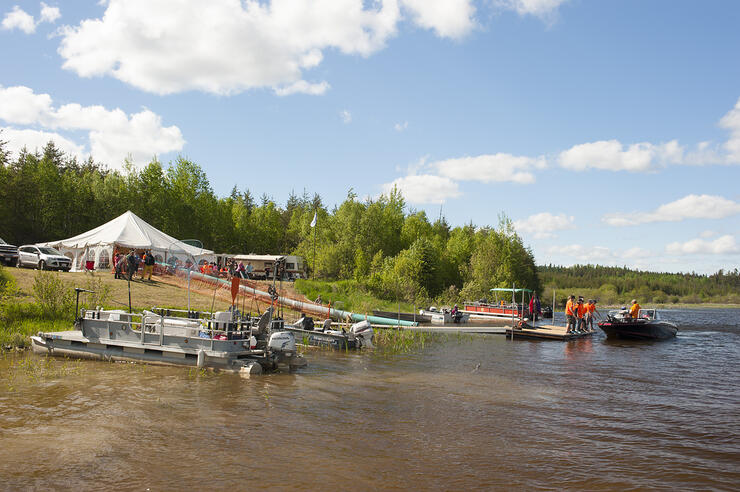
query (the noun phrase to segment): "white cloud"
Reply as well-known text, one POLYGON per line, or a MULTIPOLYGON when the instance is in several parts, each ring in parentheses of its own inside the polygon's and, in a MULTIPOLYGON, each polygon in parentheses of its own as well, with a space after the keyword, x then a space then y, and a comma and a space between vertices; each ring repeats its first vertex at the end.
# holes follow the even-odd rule
POLYGON ((408 127, 408 123, 409 122, 405 121, 402 123, 396 123, 394 126, 395 131, 400 132, 401 132, 405 131, 408 127))
MULTIPOLYGON (((35 94, 31 88, 19 86, 6 88, 0 87, 0 119, 15 125, 32 125, 54 130, 82 130, 88 132, 89 146, 88 150, 97 161, 105 163, 114 168, 122 165, 125 158, 130 155, 134 163, 145 163, 156 154, 181 150, 185 142, 179 128, 175 126, 163 127, 160 116, 147 109, 128 115, 120 109, 109 110, 101 106, 83 106, 73 103, 54 108, 51 96, 47 94, 35 94)), ((45 135, 52 136, 55 142, 61 142, 61 136, 42 132, 30 133, 18 133, 25 139, 40 138, 45 135)), ((82 147, 65 140, 64 145, 70 146, 72 154, 83 156, 82 147)), ((8 130, 8 141, 11 134, 8 130)))
POLYGON ((740 100, 739 98, 733 109, 732 109, 719 121, 720 127, 730 130, 730 137, 722 147, 727 151, 727 160, 732 163, 740 163, 740 100))
POLYGON ((463 181, 476 181, 485 183, 500 182, 513 182, 521 184, 529 184, 535 181, 534 170, 546 168, 546 162, 543 157, 533 158, 502 153, 483 155, 473 157, 463 157, 434 162, 430 164, 440 175, 451 179, 463 181))
POLYGON ((18 154, 24 147, 31 153, 42 150, 49 141, 54 141, 57 148, 69 155, 76 156, 82 158, 84 155, 84 146, 78 145, 58 133, 41 131, 29 129, 17 129, 10 127, 1 128, 0 138, 8 142, 7 149, 14 154, 18 154))
POLYGON ((199 0, 109 0, 102 18, 84 20, 76 26, 64 27, 59 52, 64 59, 63 67, 85 77, 109 75, 146 91, 162 94, 193 90, 222 94, 231 94, 258 87, 272 87, 279 93, 298 88, 310 88, 309 93, 320 93, 329 86, 321 84, 293 85, 302 81, 303 72, 321 64, 324 50, 336 50, 346 54, 368 56, 383 48, 388 39, 395 35, 401 16, 397 0, 388 0, 378 3, 355 0, 274 0, 267 2, 228 0, 211 0, 206 9, 199 0))
POLYGON ((689 219, 719 219, 740 214, 740 203, 719 196, 709 195, 697 195, 691 194, 673 202, 659 206, 656 210, 649 212, 617 213, 604 215, 602 221, 613 226, 625 226, 656 222, 674 222, 689 219))
POLYGON ((607 140, 576 145, 567 150, 560 153, 559 162, 562 167, 574 170, 599 169, 615 171, 630 171, 634 172, 651 170, 660 164, 679 163, 683 160, 684 149, 675 140, 662 144, 656 145, 649 143, 639 143, 630 145, 626 149, 618 140, 607 140))
POLYGON ((544 212, 529 216, 528 218, 522 220, 514 221, 514 225, 518 232, 532 235, 536 239, 555 238, 553 231, 575 229, 574 216, 568 216, 562 213, 557 215, 552 214, 548 212, 544 212))
POLYGON ((460 38, 471 32, 475 25, 474 17, 475 9, 471 0, 402 0, 403 6, 410 12, 415 23, 421 27, 434 30, 439 37, 460 38))
POLYGON ((515 11, 521 15, 533 15, 541 17, 546 17, 555 13, 559 6, 567 0, 498 0, 496 3, 504 7, 515 11))
POLYGON ((345 109, 340 112, 340 116, 344 124, 348 124, 352 122, 352 117, 351 112, 345 109))
POLYGON ((666 246, 666 252, 675 255, 684 255, 707 254, 715 255, 734 254, 740 253, 740 249, 734 237, 730 235, 725 235, 712 240, 707 240, 698 238, 683 243, 679 242, 675 242, 671 243, 666 246))
POLYGON ((717 231, 708 230, 706 230, 700 233, 700 235, 701 238, 708 238, 713 237, 718 234, 715 232, 717 231))
POLYGON ((41 2, 41 7, 40 18, 39 22, 44 22, 53 23, 62 16, 58 7, 53 7, 49 6, 43 2, 41 2))
POLYGON ((311 95, 323 95, 331 86, 325 81, 318 83, 310 83, 304 80, 300 80, 286 86, 280 87, 275 87, 274 92, 279 96, 286 96, 299 93, 311 95))
POLYGON ((27 13, 18 6, 14 6, 12 10, 5 15, 2 22, 2 28, 6 30, 18 29, 27 34, 31 34, 35 32, 36 26, 33 16, 27 13))
POLYGON ((423 174, 402 177, 383 185, 383 190, 386 194, 395 186, 399 189, 408 202, 418 204, 443 204, 447 199, 457 197, 461 195, 457 183, 447 178, 433 175, 423 174))

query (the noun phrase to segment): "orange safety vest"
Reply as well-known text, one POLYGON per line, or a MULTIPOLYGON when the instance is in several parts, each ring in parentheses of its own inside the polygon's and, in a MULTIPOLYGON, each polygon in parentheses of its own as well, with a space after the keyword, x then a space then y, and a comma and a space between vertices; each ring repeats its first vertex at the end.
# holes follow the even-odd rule
POLYGON ((581 304, 577 304, 577 317, 582 318, 587 311, 587 309, 582 302, 581 304))
POLYGON ((574 315, 573 307, 573 303, 572 300, 568 300, 566 304, 566 306, 565 311, 566 315, 574 315))
POLYGON ((595 304, 590 303, 586 305, 589 313, 593 313, 595 310, 595 304))
POLYGON ((638 316, 639 311, 641 308, 639 304, 637 303, 636 303, 632 305, 630 309, 630 314, 632 318, 637 318, 638 316))

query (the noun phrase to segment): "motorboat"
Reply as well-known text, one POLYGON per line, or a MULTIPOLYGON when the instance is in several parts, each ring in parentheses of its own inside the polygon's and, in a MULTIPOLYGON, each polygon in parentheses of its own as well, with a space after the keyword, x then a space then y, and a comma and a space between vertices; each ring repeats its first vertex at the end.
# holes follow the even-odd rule
POLYGON ((419 311, 419 315, 429 317, 430 323, 433 324, 458 324, 467 323, 470 318, 469 314, 459 310, 452 310, 445 308, 439 309, 433 306, 428 309, 423 309, 419 311))
POLYGON ((113 361, 130 361, 154 364, 187 366, 212 369, 239 374, 246 377, 282 367, 293 370, 306 365, 306 361, 297 351, 295 337, 290 331, 274 331, 269 329, 271 311, 253 323, 251 318, 241 318, 236 311, 208 313, 154 308, 140 313, 131 313, 120 310, 81 310, 73 330, 58 332, 40 332, 31 338, 33 352, 54 356, 113 361))
POLYGON ((380 317, 391 319, 395 319, 412 322, 421 323, 431 323, 431 316, 423 314, 400 312, 385 311, 379 310, 373 310, 373 315, 380 317))
POLYGON ((348 330, 344 328, 334 329, 331 319, 327 319, 319 326, 315 325, 311 317, 303 316, 291 325, 284 325, 283 329, 290 332, 296 337, 297 343, 306 345, 327 347, 344 350, 348 349, 373 348, 374 332, 370 323, 366 320, 352 324, 348 330))
POLYGON ((662 340, 675 337, 679 329, 676 324, 660 319, 658 312, 654 309, 639 309, 637 318, 632 318, 625 307, 620 310, 614 310, 609 312, 605 320, 598 323, 599 328, 603 331, 609 339, 655 340, 662 340))

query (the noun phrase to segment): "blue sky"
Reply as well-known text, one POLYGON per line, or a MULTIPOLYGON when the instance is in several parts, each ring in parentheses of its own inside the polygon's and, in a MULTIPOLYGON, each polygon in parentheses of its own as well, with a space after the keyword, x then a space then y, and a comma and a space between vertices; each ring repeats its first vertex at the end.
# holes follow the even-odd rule
POLYGON ((199 1, 192 0, 59 2, 0 1, 0 126, 12 149, 40 147, 51 138, 66 151, 120 168, 127 156, 142 166, 155 155, 165 163, 182 154, 204 167, 217 194, 226 196, 234 185, 283 203, 291 191, 319 192, 329 206, 342 201, 351 187, 361 196, 376 196, 397 184, 411 206, 437 218, 441 209, 450 224, 496 225, 500 212, 511 218, 541 264, 599 263, 663 271, 711 272, 738 267, 740 255, 740 3, 735 1, 435 0, 359 1, 355 0, 199 1))

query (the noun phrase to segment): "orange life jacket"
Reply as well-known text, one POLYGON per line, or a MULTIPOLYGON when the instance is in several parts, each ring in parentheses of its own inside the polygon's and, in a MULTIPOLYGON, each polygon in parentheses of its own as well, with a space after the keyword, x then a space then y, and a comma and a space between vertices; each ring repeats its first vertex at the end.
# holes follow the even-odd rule
POLYGON ((566 315, 574 315, 573 307, 573 303, 572 300, 569 299, 566 304, 566 306, 565 311, 566 315))

